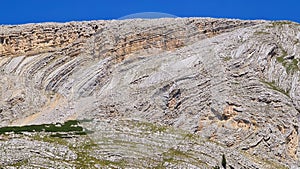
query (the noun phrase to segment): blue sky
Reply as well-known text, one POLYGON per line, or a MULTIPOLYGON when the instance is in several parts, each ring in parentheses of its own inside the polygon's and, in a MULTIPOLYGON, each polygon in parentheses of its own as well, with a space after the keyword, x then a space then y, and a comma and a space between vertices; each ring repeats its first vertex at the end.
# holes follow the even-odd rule
POLYGON ((116 19, 126 15, 142 12, 160 12, 167 13, 181 17, 207 17, 228 18, 251 19, 284 20, 292 20, 300 23, 300 0, 218 0, 1 0, 0 24, 17 24, 43 22, 59 22, 74 21, 89 20, 112 19, 116 19))

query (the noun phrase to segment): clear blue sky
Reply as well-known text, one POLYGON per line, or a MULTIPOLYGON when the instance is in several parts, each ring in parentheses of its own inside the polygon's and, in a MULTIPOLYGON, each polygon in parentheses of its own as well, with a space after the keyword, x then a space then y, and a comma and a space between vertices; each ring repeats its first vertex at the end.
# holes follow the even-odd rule
POLYGON ((300 23, 300 0, 1 0, 0 24, 17 24, 43 22, 59 22, 74 21, 89 20, 112 19, 116 19, 129 14, 143 12, 160 12, 172 14, 181 17, 209 17, 228 18, 251 19, 284 20, 292 20, 300 23))

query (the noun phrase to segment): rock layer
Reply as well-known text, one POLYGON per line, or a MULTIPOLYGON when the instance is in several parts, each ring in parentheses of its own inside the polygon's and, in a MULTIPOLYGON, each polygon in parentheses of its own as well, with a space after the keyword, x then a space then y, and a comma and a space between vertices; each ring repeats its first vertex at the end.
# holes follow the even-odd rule
MULTIPOLYGON (((177 18, 169 19, 77 22, 62 24, 48 23, 1 27, 0 37, 1 99, 0 105, 1 125, 23 125, 61 122, 73 119, 95 119, 82 125, 95 132, 87 136, 94 142, 93 150, 88 156, 95 168, 107 167, 134 168, 156 167, 169 168, 209 168, 220 164, 221 157, 224 153, 230 166, 236 168, 279 168, 300 166, 299 156, 300 70, 300 29, 299 24, 288 22, 247 21, 224 19, 198 18, 177 18), (145 128, 145 121, 152 125, 145 128), (144 157, 136 161, 135 157, 144 157), (142 135, 147 132, 152 134, 142 135)), ((63 160, 61 165, 67 167, 78 167, 75 161, 79 158, 75 155, 69 160, 63 160)), ((30 142, 34 137, 17 139, 17 144, 30 142)), ((8 141, 0 141, 0 145, 14 144, 15 137, 8 141)), ((64 144, 69 151, 79 155, 69 144, 64 144)), ((13 165, 1 160, 0 164, 7 166, 13 165)), ((44 143, 50 140, 37 139, 44 143)), ((4 156, 11 155, 9 150, 4 156)), ((58 164, 59 160, 50 159, 58 164)), ((26 147, 29 151, 34 148, 26 147)))
POLYGON ((85 40, 95 33, 99 29, 104 26, 104 21, 95 21, 93 22, 82 22, 78 23, 76 22, 72 22, 64 24, 55 23, 39 24, 16 25, 8 26, 1 26, 0 37, 0 57, 6 56, 21 55, 34 55, 50 51, 54 51, 73 43, 76 41, 85 40))

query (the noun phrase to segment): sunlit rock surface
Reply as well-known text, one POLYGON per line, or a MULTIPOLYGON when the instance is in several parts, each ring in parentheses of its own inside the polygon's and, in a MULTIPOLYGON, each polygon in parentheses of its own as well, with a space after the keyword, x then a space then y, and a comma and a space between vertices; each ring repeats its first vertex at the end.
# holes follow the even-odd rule
POLYGON ((0 94, 0 123, 1 127, 61 123, 71 120, 78 120, 86 133, 84 135, 71 133, 67 131, 56 134, 45 132, 25 132, 24 134, 8 133, 0 135, 0 166, 4 168, 33 168, 37 167, 50 168, 203 168, 222 167, 222 154, 226 157, 227 168, 300 168, 299 153, 300 88, 300 25, 292 22, 247 21, 226 19, 198 18, 167 18, 147 20, 142 19, 81 22, 31 24, 0 27, 0 94))

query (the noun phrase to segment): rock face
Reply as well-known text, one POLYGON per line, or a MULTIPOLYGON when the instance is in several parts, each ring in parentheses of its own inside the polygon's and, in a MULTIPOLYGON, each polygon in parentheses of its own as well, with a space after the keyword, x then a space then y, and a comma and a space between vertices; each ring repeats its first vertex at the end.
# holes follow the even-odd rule
POLYGON ((85 40, 95 33, 99 29, 104 26, 104 21, 100 21, 96 22, 82 22, 80 23, 72 22, 65 24, 52 23, 44 24, 32 24, 12 26, 2 26, 0 34, 0 49, 1 57, 6 56, 29 55, 35 55, 40 53, 44 53, 50 51, 54 51, 67 46, 75 42, 76 41, 85 40))
POLYGON ((210 168, 221 165, 222 155, 226 155, 227 168, 300 168, 299 140, 300 96, 300 25, 290 22, 248 21, 224 19, 198 18, 177 18, 169 19, 74 22, 62 24, 50 23, 0 27, 0 90, 2 98, 0 102, 0 126, 16 126, 62 122, 69 120, 90 120, 82 122, 82 126, 93 132, 84 136, 75 136, 64 138, 57 138, 45 133, 23 134, 5 134, 0 142, 0 164, 4 167, 41 167, 48 168, 59 166, 66 168, 147 168, 210 168), (14 154, 16 148, 21 146, 23 150, 14 154))

